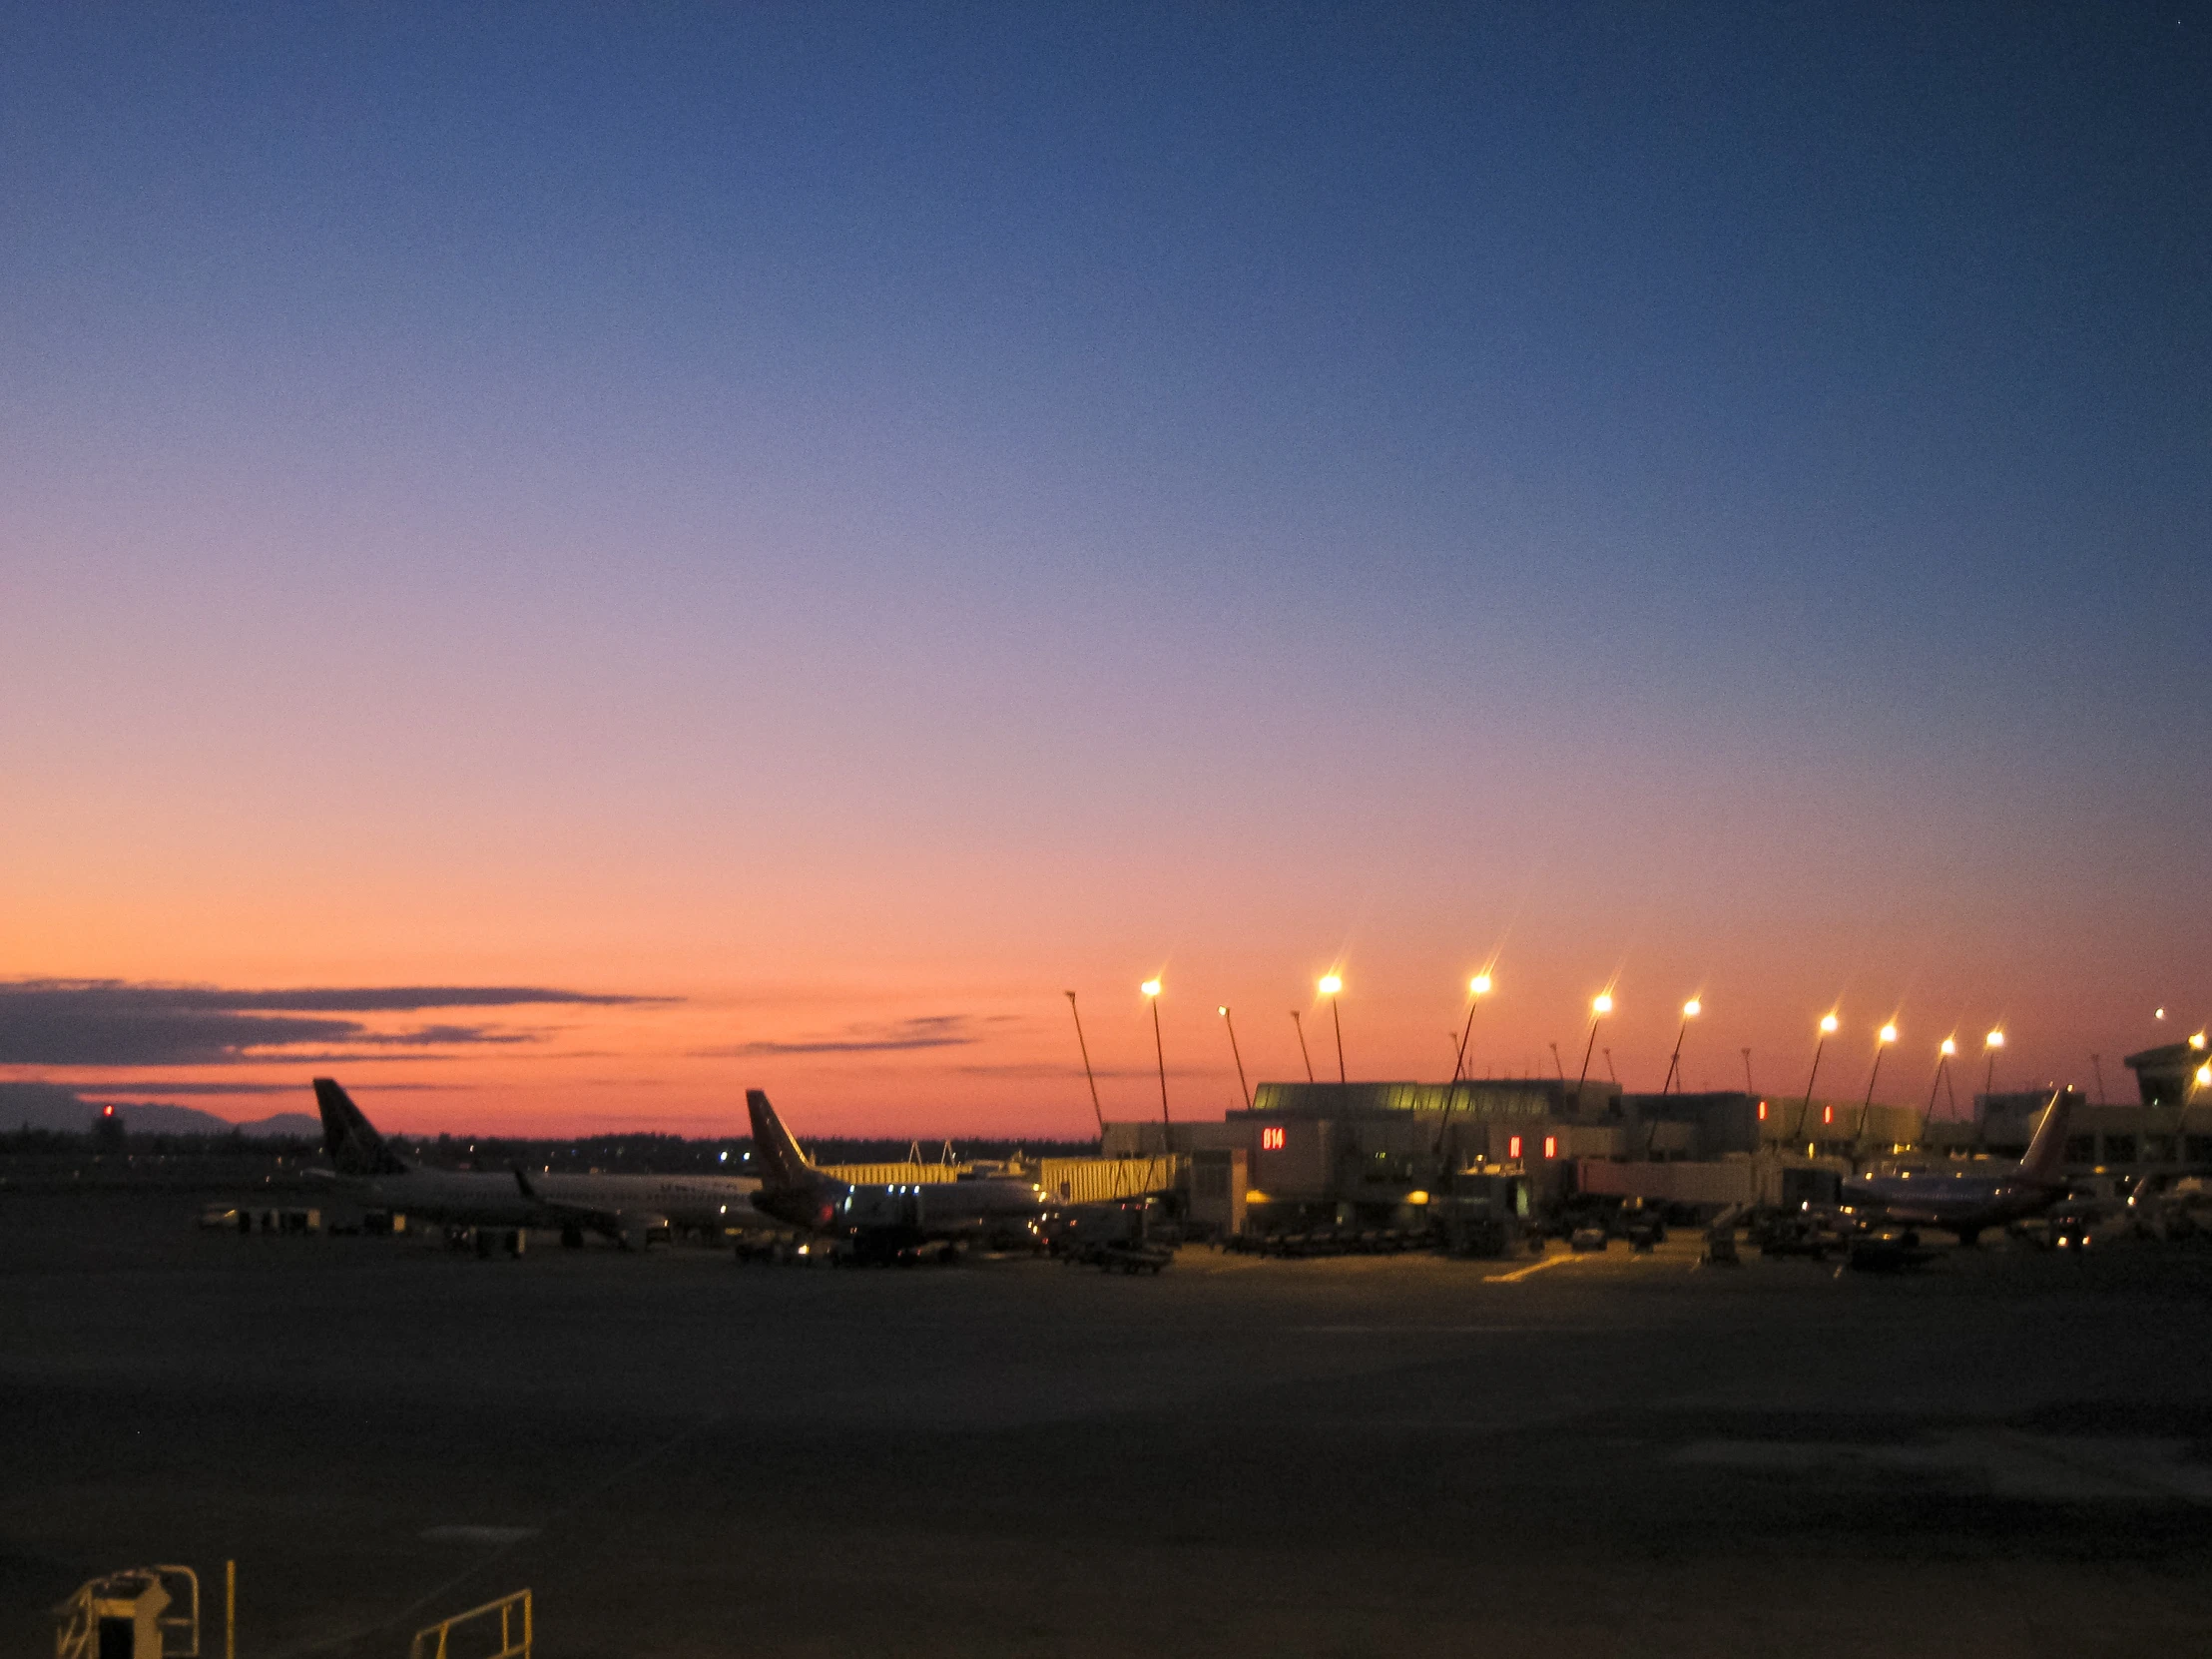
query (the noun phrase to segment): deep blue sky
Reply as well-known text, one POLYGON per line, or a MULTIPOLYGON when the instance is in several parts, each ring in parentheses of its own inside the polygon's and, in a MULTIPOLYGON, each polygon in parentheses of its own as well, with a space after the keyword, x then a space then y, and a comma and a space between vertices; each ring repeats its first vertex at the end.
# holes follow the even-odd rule
POLYGON ((990 995, 1194 951, 1230 978, 1311 942, 1421 962, 1556 936, 1560 986, 1607 974, 1659 932, 1812 1000, 1861 975, 1892 991, 1977 964, 1951 1002, 2065 1004, 2067 964, 2094 959, 2105 999, 2048 1059, 2128 1043, 2140 1001, 2201 995, 2209 692, 2201 621, 2212 504, 2212 12, 2205 7, 962 7, 10 9, 0 21, 0 483, 7 499, 9 768, 38 807, 11 830, 28 973, 447 975, 452 956, 535 977, 613 958, 623 984, 749 986, 806 940, 809 981, 898 999, 898 973, 941 952, 990 995), (339 877, 479 925, 389 936, 316 908, 339 877), (614 868, 633 926, 514 928, 614 868), (242 889, 264 895, 244 938, 359 928, 326 962, 219 931, 242 889), (129 903, 174 903, 159 950, 130 933, 129 903))

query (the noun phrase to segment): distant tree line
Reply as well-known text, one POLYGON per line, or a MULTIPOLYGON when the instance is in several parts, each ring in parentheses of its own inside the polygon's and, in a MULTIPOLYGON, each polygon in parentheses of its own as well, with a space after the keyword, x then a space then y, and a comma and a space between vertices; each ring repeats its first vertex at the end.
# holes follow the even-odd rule
MULTIPOLYGON (((692 1139, 669 1134, 631 1133, 580 1137, 504 1137, 443 1134, 433 1137, 388 1134, 383 1138, 402 1159, 435 1168, 591 1170, 643 1173, 750 1173, 751 1137, 692 1139)), ((0 1155, 128 1153, 169 1157, 264 1155, 297 1159, 321 1154, 319 1139, 242 1134, 157 1134, 129 1131, 115 1118, 99 1120, 82 1132, 27 1128, 0 1132, 0 1155)), ((837 1137, 805 1142, 808 1155, 823 1165, 902 1162, 918 1145, 923 1163, 938 1162, 947 1143, 901 1139, 837 1137)), ((1031 1157, 1095 1157, 1099 1142, 984 1138, 951 1141, 954 1162, 1001 1161, 1019 1154, 1031 1157)))

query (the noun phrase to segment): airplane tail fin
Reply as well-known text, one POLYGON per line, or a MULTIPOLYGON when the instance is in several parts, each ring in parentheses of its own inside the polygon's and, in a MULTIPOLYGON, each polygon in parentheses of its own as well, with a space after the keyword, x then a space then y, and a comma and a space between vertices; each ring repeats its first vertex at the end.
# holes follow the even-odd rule
POLYGON ((325 1148, 339 1174, 349 1176, 376 1176, 402 1174, 408 1167, 395 1156, 343 1089, 331 1078, 315 1078, 313 1087, 324 1132, 325 1148))
POLYGON ((747 1098, 753 1133, 755 1154, 764 1193, 807 1187, 816 1172, 774 1110, 764 1090, 748 1089, 747 1098))
POLYGON ((2020 1175, 2027 1180, 2046 1183, 2055 1180, 2062 1161, 2066 1131, 2073 1097, 2069 1089, 2055 1090, 2033 1135, 2020 1166, 2020 1175))

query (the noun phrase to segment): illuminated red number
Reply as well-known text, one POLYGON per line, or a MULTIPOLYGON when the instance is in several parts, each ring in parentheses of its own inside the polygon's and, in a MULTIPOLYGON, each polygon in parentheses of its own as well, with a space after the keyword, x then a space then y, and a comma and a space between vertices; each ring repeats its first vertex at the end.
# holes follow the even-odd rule
POLYGON ((1520 1159, 1522 1155, 1522 1137, 1515 1135, 1508 1138, 1508 1158, 1514 1160, 1520 1159))
POLYGON ((1557 1138, 1553 1136, 1545 1136, 1543 1143, 1543 1158, 1548 1159, 1554 1159, 1557 1155, 1557 1138))
POLYGON ((1287 1130, 1282 1127, 1265 1127, 1262 1131, 1260 1146, 1263 1151, 1285 1150, 1287 1142, 1287 1130))

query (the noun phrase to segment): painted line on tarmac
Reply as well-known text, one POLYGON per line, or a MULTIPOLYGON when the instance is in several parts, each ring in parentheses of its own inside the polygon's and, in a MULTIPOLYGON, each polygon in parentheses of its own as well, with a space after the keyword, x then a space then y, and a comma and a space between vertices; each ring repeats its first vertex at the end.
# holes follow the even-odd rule
POLYGON ((304 1636, 276 1650, 271 1659, 297 1659, 353 1644, 384 1631, 404 1629, 405 1621, 545 1533, 593 1506, 605 1494, 701 1434, 719 1427, 736 1409, 731 1405, 698 1420, 664 1439, 594 1483, 560 1509, 545 1517, 542 1526, 499 1529, 516 1535, 496 1544, 482 1538, 488 1549, 476 1561, 422 1593, 391 1615, 318 1636, 304 1636))
POLYGON ((1585 1335, 1610 1336, 1625 1333, 1658 1333, 1670 1328, 1656 1325, 1545 1324, 1475 1324, 1408 1326, 1367 1325, 1326 1325, 1285 1327, 1285 1335, 1304 1335, 1396 1338, 1422 1338, 1442 1336, 1563 1336, 1585 1335))
POLYGON ((1516 1283, 1542 1271, 1558 1266, 1585 1260, 1584 1256, 1570 1254, 1545 1258, 1524 1268, 1505 1274, 1484 1276, 1483 1283, 1516 1283))
POLYGON ((2029 1501, 2212 1504, 2212 1473, 2190 1460, 2187 1441, 2040 1435, 1998 1428, 1962 1430, 1913 1442, 1864 1444, 1795 1440, 1704 1439, 1676 1449, 1667 1460, 1678 1464, 1878 1484, 1904 1478, 1937 1489, 2029 1501))
POLYGON ((435 1525, 417 1534, 422 1541, 437 1543, 454 1543, 499 1546, 511 1545, 535 1536, 540 1529, 535 1527, 470 1524, 435 1525))

